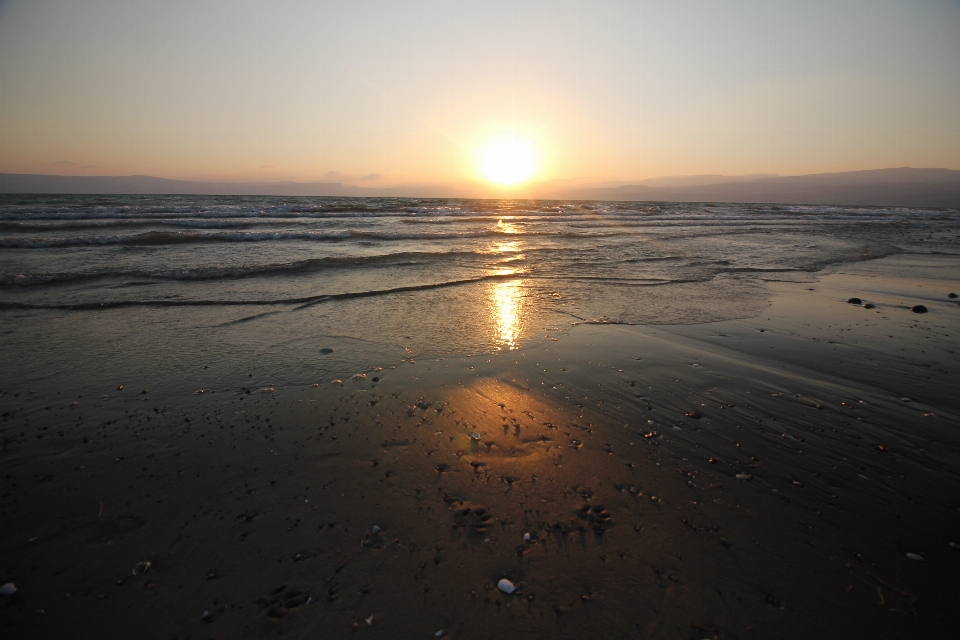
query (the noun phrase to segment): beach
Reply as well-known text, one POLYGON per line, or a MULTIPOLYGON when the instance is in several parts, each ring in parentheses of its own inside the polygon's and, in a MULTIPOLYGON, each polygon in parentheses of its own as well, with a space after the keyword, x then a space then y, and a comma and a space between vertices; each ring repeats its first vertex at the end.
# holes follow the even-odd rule
POLYGON ((960 562, 960 402, 957 398, 960 267, 958 211, 871 208, 583 203, 392 202, 315 199, 295 205, 218 199, 116 204, 6 200, 2 213, 3 474, 0 579, 17 587, 1 600, 4 631, 16 637, 134 636, 163 638, 256 637, 446 637, 889 638, 956 633, 956 577, 960 562))

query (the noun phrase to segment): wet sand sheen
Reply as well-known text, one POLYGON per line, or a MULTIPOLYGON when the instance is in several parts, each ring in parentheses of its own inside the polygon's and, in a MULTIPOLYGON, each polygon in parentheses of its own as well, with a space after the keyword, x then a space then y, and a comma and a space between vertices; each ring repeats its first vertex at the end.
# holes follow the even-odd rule
MULTIPOLYGON (((497 355, 382 361, 363 380, 269 387, 271 371, 217 373, 200 394, 105 388, 96 396, 5 388, 2 575, 20 590, 4 601, 5 627, 17 637, 63 637, 83 627, 104 635, 125 628, 147 637, 371 636, 484 638, 511 634, 538 637, 904 637, 958 630, 953 610, 960 537, 956 380, 958 307, 945 293, 959 289, 950 260, 900 257, 846 268, 815 283, 772 283, 774 302, 756 318, 686 326, 577 325, 497 355), (854 295, 878 305, 870 310, 843 302, 854 295), (518 587, 510 596, 495 587, 504 577, 518 587), (919 302, 931 309, 925 316, 908 311, 919 302), (142 560, 151 568, 132 575, 142 560)), ((518 339, 512 289, 493 292, 504 342, 518 339)))

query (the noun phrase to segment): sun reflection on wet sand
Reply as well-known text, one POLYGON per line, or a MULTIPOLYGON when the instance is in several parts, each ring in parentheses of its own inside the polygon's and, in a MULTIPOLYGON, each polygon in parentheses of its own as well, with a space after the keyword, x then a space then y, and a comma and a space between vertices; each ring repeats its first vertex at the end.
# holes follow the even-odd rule
POLYGON ((494 284, 492 288, 492 299, 493 303, 491 311, 493 321, 495 328, 495 343, 498 348, 512 350, 517 348, 522 326, 523 296, 523 281, 519 278, 494 284))

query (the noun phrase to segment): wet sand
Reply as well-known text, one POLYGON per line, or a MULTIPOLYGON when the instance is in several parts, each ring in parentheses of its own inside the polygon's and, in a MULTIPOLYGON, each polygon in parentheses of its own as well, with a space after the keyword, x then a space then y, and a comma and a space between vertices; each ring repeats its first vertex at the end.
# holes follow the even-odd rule
POLYGON ((82 390, 15 385, 3 387, 3 459, 0 582, 15 582, 17 594, 0 598, 3 631, 12 637, 252 638, 257 637, 485 638, 502 637, 829 638, 955 636, 960 534, 960 400, 957 395, 959 307, 947 294, 960 291, 956 258, 901 255, 835 269, 812 282, 770 282, 771 304, 755 318, 696 325, 644 326, 574 323, 497 355, 432 358, 419 352, 354 368, 366 379, 276 385, 284 373, 253 363, 203 378, 200 354, 183 368, 194 391, 144 390, 137 378, 107 382, 93 377, 82 390), (505 577, 517 587, 509 596, 495 586, 505 577), (875 309, 846 303, 856 295, 875 309))

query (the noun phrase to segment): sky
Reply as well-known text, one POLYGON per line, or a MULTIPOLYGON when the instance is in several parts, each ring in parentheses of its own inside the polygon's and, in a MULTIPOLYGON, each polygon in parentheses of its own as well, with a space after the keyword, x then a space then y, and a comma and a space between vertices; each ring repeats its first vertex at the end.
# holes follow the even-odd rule
POLYGON ((960 168, 960 0, 641 0, 623 1, 349 0, 345 1, 227 0, 0 0, 0 172, 76 175, 147 175, 190 180, 329 181, 368 185, 484 183, 484 157, 509 140, 528 149, 530 181, 617 185, 657 176, 772 173, 786 175, 906 166, 960 168))

